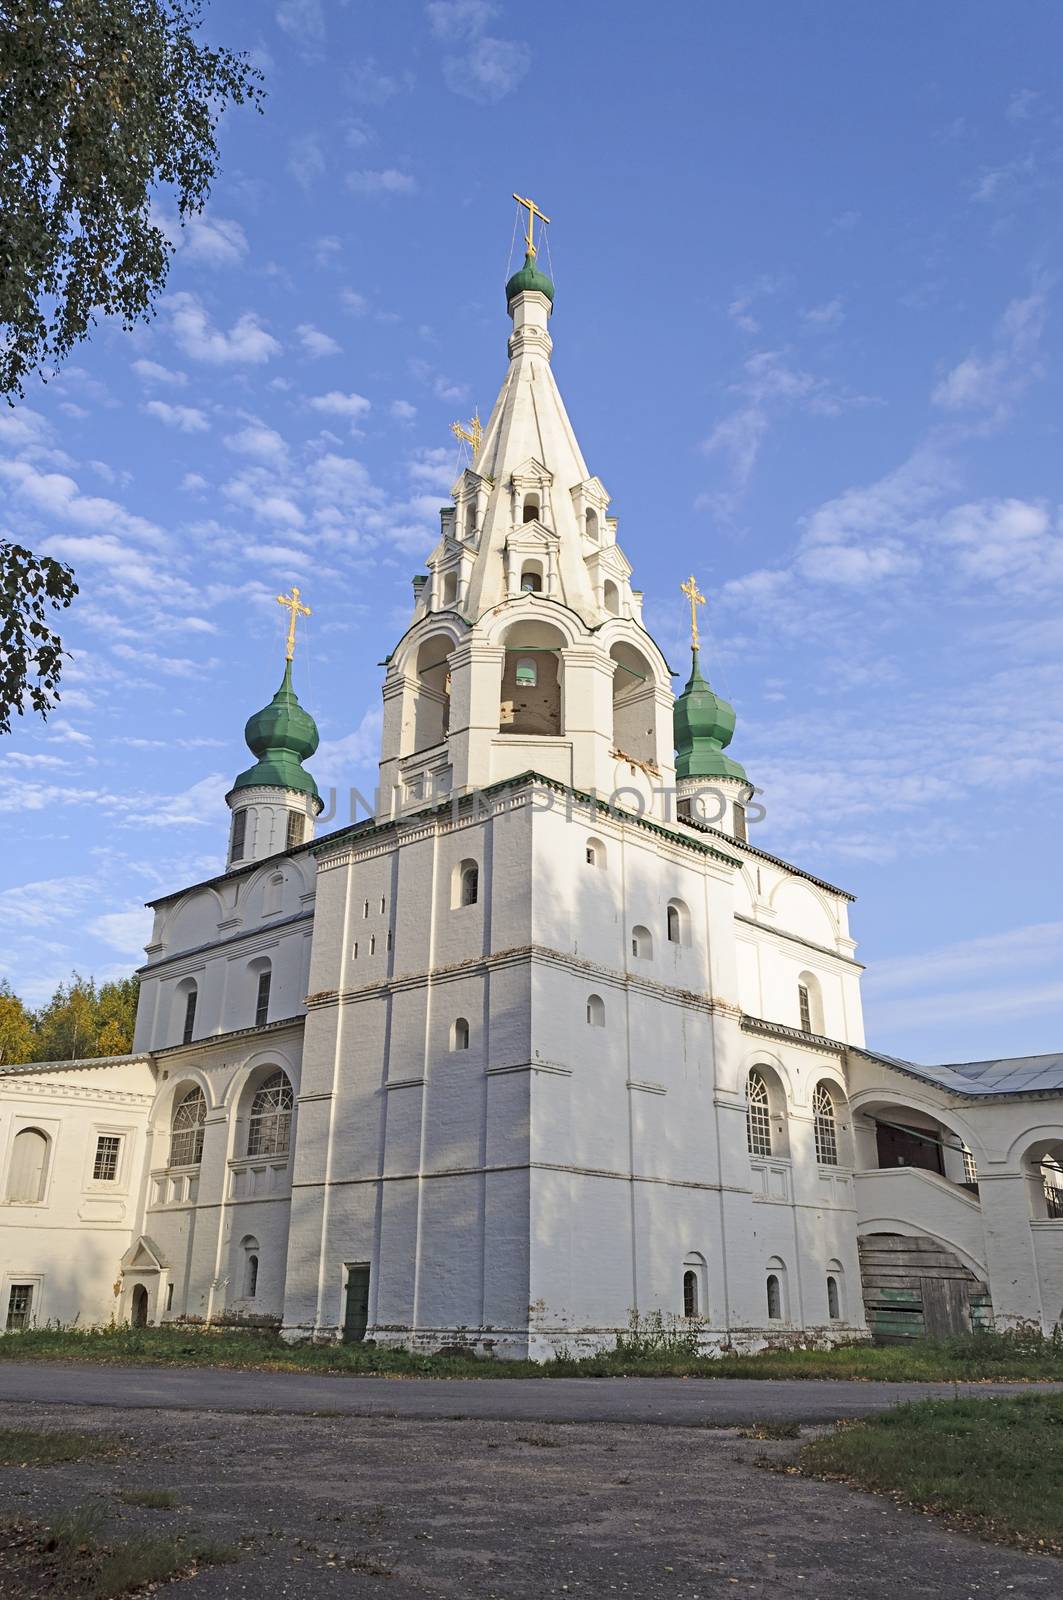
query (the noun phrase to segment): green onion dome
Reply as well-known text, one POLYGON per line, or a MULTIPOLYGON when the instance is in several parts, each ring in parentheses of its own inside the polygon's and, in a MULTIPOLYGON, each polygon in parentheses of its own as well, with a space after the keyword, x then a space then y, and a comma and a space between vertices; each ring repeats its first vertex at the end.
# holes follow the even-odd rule
POLYGON ((734 708, 714 692, 700 672, 698 650, 693 649, 691 674, 685 688, 676 700, 673 715, 674 739, 677 756, 676 771, 678 778, 734 778, 749 782, 743 767, 724 753, 734 734, 736 719, 734 708))
POLYGON ((552 304, 554 296, 554 286, 551 280, 536 267, 534 254, 528 252, 525 257, 524 265, 510 277, 506 285, 507 305, 518 295, 524 292, 541 292, 552 304))
POLYGON ((291 661, 286 663, 282 683, 269 705, 252 715, 245 726, 245 739, 249 748, 258 759, 255 765, 240 774, 235 780, 234 789, 262 786, 283 788, 318 796, 316 781, 301 765, 318 749, 319 733, 313 718, 300 706, 292 685, 291 661))

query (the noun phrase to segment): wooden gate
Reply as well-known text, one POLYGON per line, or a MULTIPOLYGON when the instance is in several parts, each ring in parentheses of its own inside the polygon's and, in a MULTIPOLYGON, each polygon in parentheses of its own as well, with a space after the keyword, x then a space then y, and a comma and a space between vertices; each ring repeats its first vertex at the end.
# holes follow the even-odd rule
POLYGON ((929 1236, 906 1236, 890 1234, 871 1234, 858 1239, 867 1325, 878 1343, 894 1343, 924 1336, 938 1338, 965 1333, 992 1322, 992 1307, 987 1287, 945 1245, 929 1236))

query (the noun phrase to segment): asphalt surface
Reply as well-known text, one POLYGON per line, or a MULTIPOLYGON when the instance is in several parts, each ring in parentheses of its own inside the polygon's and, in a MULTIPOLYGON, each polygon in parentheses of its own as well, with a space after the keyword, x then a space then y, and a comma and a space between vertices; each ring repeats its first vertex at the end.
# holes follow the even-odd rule
POLYGON ((823 1424, 880 1410, 908 1401, 959 1395, 1007 1395, 1060 1386, 1008 1384, 892 1384, 879 1382, 722 1379, 406 1379, 94 1364, 0 1361, 0 1401, 71 1404, 127 1409, 156 1408, 291 1414, 327 1413, 417 1419, 653 1424, 669 1426, 740 1426, 759 1419, 823 1424))
MULTIPOLYGON (((201 1387, 208 1406, 220 1373, 133 1374, 142 1398, 129 1407, 28 1402, 25 1391, 85 1374, 21 1367, 23 1398, 0 1404, 0 1426, 87 1431, 107 1442, 108 1454, 44 1467, 0 1466, 0 1514, 47 1526, 74 1506, 94 1510, 108 1536, 177 1535, 218 1541, 238 1558, 178 1580, 172 1593, 193 1600, 520 1600, 711 1600, 738 1595, 755 1600, 899 1600, 1055 1600, 1063 1590, 1063 1561, 972 1540, 883 1498, 785 1472, 801 1441, 760 1441, 712 1427, 476 1420, 451 1421, 381 1415, 229 1414, 213 1409, 156 1409, 150 1393, 180 1379, 201 1387), (129 1504, 130 1490, 169 1490, 173 1501, 155 1509, 129 1504)), ((501 1404, 569 1409, 585 1403, 586 1384, 512 1382, 460 1386, 461 1406, 501 1404)), ((0 1596, 57 1598, 54 1585, 36 1583, 0 1535, 0 1596)), ((711 1381, 669 1386, 650 1414, 669 1404, 690 1421, 711 1381)), ((453 1394, 457 1385, 387 1383, 387 1394, 422 1406, 429 1389, 453 1394)), ((606 1409, 623 1410, 619 1389, 630 1389, 637 1405, 648 1384, 595 1384, 606 1409)), ((764 1406, 775 1385, 741 1384, 746 1413, 764 1406)), ((341 1379, 327 1388, 377 1394, 380 1387, 341 1379)), ((109 1370, 107 1388, 116 1393, 125 1375, 109 1370)), ((817 1407, 837 1411, 840 1401, 822 1398, 817 1407)), ((282 1377, 302 1393, 310 1385, 282 1377)))

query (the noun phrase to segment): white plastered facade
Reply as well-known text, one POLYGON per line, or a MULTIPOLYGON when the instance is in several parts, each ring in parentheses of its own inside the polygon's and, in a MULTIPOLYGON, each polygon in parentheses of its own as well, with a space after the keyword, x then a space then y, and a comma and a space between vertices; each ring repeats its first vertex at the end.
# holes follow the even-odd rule
MULTIPOLYGON (((249 857, 216 878, 158 902, 131 1058, 15 1069, 0 1075, 0 1295, 31 1283, 35 1319, 267 1319, 293 1338, 359 1336, 429 1348, 461 1341, 506 1356, 610 1345, 633 1311, 687 1317, 706 1348, 866 1336, 860 1240, 930 1241, 990 1295, 997 1319, 1055 1325, 1063 1311, 1063 1216, 1045 1205, 1042 1161, 1063 1148, 1063 1103, 1058 1089, 982 1098, 866 1052, 847 894, 735 837, 739 780, 721 782, 717 809, 676 817, 671 669, 645 628, 605 488, 584 460, 550 370, 549 299, 533 291, 513 299, 508 372, 477 453, 459 475, 407 629, 387 663, 377 818, 285 851, 277 829, 249 828, 249 857), (283 1149, 251 1151, 254 1097, 280 1075, 291 1094, 283 1149), (11 1198, 25 1177, 12 1146, 25 1127, 47 1139, 46 1176, 37 1199, 11 1198), (120 1180, 87 1180, 100 1133, 121 1130, 120 1180), (174 1116, 191 1095, 200 1137, 174 1161, 174 1116), (916 1149, 923 1129, 927 1165, 889 1164, 890 1151, 916 1149)), ((284 820, 290 795, 265 791, 243 796, 259 817, 284 820)))

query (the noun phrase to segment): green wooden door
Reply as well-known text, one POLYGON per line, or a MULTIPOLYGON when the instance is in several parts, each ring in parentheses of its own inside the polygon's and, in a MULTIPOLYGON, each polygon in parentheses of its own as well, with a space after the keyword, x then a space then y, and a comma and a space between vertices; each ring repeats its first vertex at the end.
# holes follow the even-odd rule
POLYGON ((368 1264, 349 1264, 347 1268, 347 1279, 345 1300, 343 1338, 344 1342, 359 1342, 364 1339, 368 1323, 370 1268, 368 1264))

